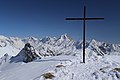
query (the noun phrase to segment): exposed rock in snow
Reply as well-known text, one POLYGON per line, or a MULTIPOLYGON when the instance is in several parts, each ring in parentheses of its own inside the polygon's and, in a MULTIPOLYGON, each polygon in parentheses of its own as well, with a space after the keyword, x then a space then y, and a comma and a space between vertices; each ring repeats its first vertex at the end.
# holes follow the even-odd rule
POLYGON ((0 66, 7 62, 9 62, 10 58, 10 57, 7 53, 5 54, 4 55, 4 56, 0 58, 0 66))
POLYGON ((18 54, 19 55, 15 55, 17 56, 11 58, 11 61, 18 62, 22 61, 28 63, 26 62, 30 62, 38 58, 40 58, 40 57, 36 52, 36 51, 33 46, 30 45, 30 43, 26 43, 24 47, 18 54))

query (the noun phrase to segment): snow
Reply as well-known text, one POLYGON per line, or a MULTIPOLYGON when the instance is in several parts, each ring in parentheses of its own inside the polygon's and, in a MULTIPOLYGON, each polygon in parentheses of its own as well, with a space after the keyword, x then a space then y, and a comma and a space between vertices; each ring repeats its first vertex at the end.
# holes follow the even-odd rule
POLYGON ((6 55, 6 53, 11 55, 14 56, 21 50, 15 48, 11 46, 8 46, 0 48, 0 57, 2 57, 5 53, 6 55))
MULTIPOLYGON (((87 58, 86 63, 82 63, 82 60, 80 55, 78 56, 67 56, 64 55, 60 56, 56 56, 48 57, 41 59, 36 60, 32 62, 26 63, 21 62, 15 63, 4 63, 7 65, 0 69, 0 80, 44 80, 43 74, 48 72, 53 73, 54 77, 55 76, 52 80, 120 80, 120 78, 117 77, 116 74, 119 76, 120 74, 119 72, 112 70, 115 68, 120 68, 120 62, 118 61, 120 58, 120 56, 113 55, 105 56, 98 56, 92 55, 87 58), (59 65, 64 65, 61 67, 55 67, 59 65)), ((86 51, 89 53, 89 50, 86 51)), ((50 80, 52 79, 48 79, 46 80, 50 80)))
POLYGON ((120 56, 116 55, 107 55, 106 57, 108 61, 112 61, 120 63, 120 56))
POLYGON ((56 76, 51 79, 45 79, 48 80, 120 80, 120 72, 115 70, 115 68, 120 68, 120 45, 118 44, 111 44, 103 42, 99 42, 93 39, 92 41, 86 41, 86 63, 82 63, 82 41, 75 41, 66 34, 65 35, 61 35, 59 38, 51 37, 46 37, 42 39, 38 39, 33 37, 28 37, 23 39, 16 37, 6 37, 1 35, 0 38, 0 80, 45 80, 43 74, 48 73, 48 72, 54 74, 52 75, 56 76), (28 63, 11 61, 11 56, 15 56, 16 55, 21 51, 24 46, 24 44, 28 43, 28 42, 35 48, 37 53, 40 55, 41 55, 41 59, 38 59, 28 63), (2 56, 7 53, 9 55, 7 56, 2 56))
MULTIPOLYGON (((120 62, 119 64, 114 62, 114 61, 119 62, 116 60, 112 61, 111 59, 111 62, 110 62, 106 60, 105 61, 106 57, 102 58, 104 59, 101 58, 101 59, 97 61, 98 60, 94 61, 89 61, 84 64, 85 63, 80 63, 79 59, 77 60, 74 61, 76 62, 71 62, 71 64, 69 64, 64 68, 57 71, 56 76, 54 80, 63 80, 64 77, 64 80, 120 80, 120 78, 115 78, 117 77, 113 74, 110 74, 113 72, 114 74, 113 68, 118 67, 120 67, 120 62), (104 72, 100 71, 101 68, 102 70, 102 67, 104 72)), ((116 56, 111 56, 113 57, 111 58, 116 58, 116 56)), ((120 56, 117 56, 119 58, 120 60, 120 56)))
POLYGON ((60 56, 58 57, 52 57, 52 58, 50 57, 46 59, 42 59, 34 62, 26 63, 28 64, 24 64, 20 63, 22 64, 18 63, 12 63, 12 65, 10 64, 8 64, 9 68, 5 68, 7 69, 2 71, 1 69, 0 76, 0 80, 32 80, 38 77, 39 77, 45 72, 49 70, 54 69, 55 65, 61 62, 62 61, 69 61, 71 57, 69 56, 60 56))

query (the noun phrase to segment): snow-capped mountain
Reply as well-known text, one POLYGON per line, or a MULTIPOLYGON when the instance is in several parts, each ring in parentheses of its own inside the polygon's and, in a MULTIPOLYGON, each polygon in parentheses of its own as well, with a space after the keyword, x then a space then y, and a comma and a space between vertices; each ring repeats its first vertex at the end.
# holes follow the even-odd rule
MULTIPOLYGON (((30 43, 39 53, 42 56, 46 56, 59 55, 63 54, 70 55, 68 54, 74 55, 79 54, 81 52, 82 48, 82 41, 75 41, 66 34, 64 34, 57 38, 55 37, 46 37, 42 39, 38 39, 34 37, 28 37, 23 39, 16 37, 10 37, 0 36, 0 56, 1 58, 4 54, 8 53, 7 54, 14 56, 19 53, 19 51, 23 48, 26 43, 30 43)), ((92 50, 98 54, 98 55, 111 54, 119 54, 120 52, 120 45, 118 44, 111 44, 103 42, 99 42, 95 40, 90 40, 92 41, 86 41, 86 48, 88 48, 92 50)))
POLYGON ((111 44, 103 42, 95 41, 97 40, 86 41, 86 63, 82 63, 82 41, 75 41, 66 34, 57 38, 55 37, 48 37, 48 36, 42 39, 38 39, 33 37, 28 37, 23 39, 16 37, 10 37, 0 36, 0 56, 2 56, 0 59, 0 80, 120 80, 120 45, 118 44, 111 44))

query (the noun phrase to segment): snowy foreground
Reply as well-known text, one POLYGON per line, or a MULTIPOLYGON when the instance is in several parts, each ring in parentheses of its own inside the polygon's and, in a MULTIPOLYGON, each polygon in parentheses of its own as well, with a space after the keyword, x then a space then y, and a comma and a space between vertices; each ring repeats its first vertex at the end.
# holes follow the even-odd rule
POLYGON ((17 37, 10 37, 0 36, 0 80, 120 80, 120 44, 111 44, 103 42, 95 41, 97 40, 86 41, 86 63, 82 63, 82 41, 75 41, 67 35, 65 34, 66 35, 62 35, 58 38, 52 37, 46 37, 42 39, 38 39, 33 37, 30 37, 22 39, 17 37), (25 43, 31 43, 29 44, 25 45, 27 44, 25 43))
POLYGON ((0 80, 39 80, 40 78, 41 76, 42 78, 42 74, 48 71, 53 70, 53 71, 57 68, 55 67, 58 63, 59 64, 62 62, 68 62, 70 61, 69 58, 73 58, 75 57, 61 56, 59 57, 52 57, 44 59, 33 61, 35 62, 25 63, 21 62, 17 63, 11 63, 13 64, 8 63, 3 67, 1 69, 0 76, 0 80))
MULTIPOLYGON (((0 80, 120 80, 120 70, 117 70, 115 69, 118 68, 120 69, 120 56, 114 55, 109 55, 102 57, 103 56, 90 55, 92 54, 88 55, 87 56, 85 65, 81 60, 81 56, 59 56, 49 57, 42 59, 36 60, 32 62, 26 63, 21 62, 13 63, 6 62, 6 63, 1 64, 0 71, 1 69, 0 76, 0 80), (48 73, 50 73, 47 78, 46 76, 44 75, 48 73)), ((94 51, 93 54, 95 54, 94 51)))

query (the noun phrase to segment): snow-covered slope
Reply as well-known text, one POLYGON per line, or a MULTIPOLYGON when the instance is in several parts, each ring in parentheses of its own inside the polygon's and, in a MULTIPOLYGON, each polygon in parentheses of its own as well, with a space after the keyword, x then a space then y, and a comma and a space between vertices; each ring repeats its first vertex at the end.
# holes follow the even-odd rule
POLYGON ((51 57, 38 60, 34 61, 35 62, 26 63, 20 62, 16 63, 12 62, 14 63, 9 63, 3 64, 7 66, 5 66, 1 68, 0 69, 1 73, 0 71, 0 80, 35 80, 40 77, 43 76, 41 75, 47 71, 54 69, 57 64, 62 62, 63 61, 68 61, 69 63, 70 59, 70 58, 74 58, 75 57, 63 56, 57 56, 55 57, 51 57))
POLYGON ((53 70, 55 76, 57 76, 53 79, 56 80, 120 80, 120 61, 119 63, 120 59, 120 56, 113 56, 109 55, 109 56, 102 58, 98 57, 94 58, 90 59, 92 58, 88 59, 88 61, 84 64, 85 63, 80 63, 80 60, 79 59, 75 60, 70 63, 64 64, 62 65, 67 65, 63 68, 58 69, 55 71, 53 70), (111 58, 114 59, 114 58, 118 58, 116 62, 116 60, 111 60, 111 58), (93 61, 90 60, 94 59, 93 60, 93 61))
POLYGON ((19 52, 22 47, 22 45, 24 45, 23 41, 22 43, 20 39, 20 42, 19 39, 14 38, 10 37, 12 38, 8 38, 6 37, 1 35, 0 38, 0 57, 2 57, 5 53, 6 55, 6 53, 11 55, 15 55, 19 52))
POLYGON ((120 56, 116 55, 99 56, 94 52, 88 49, 87 49, 86 53, 89 55, 86 55, 86 64, 82 63, 82 57, 81 55, 73 56, 64 56, 66 55, 60 56, 54 56, 41 59, 36 60, 32 62, 26 63, 21 62, 13 63, 15 62, 10 63, 9 61, 0 66, 0 80, 120 80, 120 60, 120 56))

